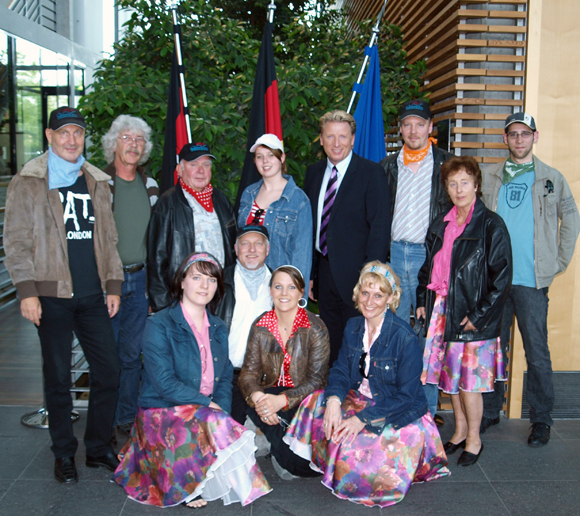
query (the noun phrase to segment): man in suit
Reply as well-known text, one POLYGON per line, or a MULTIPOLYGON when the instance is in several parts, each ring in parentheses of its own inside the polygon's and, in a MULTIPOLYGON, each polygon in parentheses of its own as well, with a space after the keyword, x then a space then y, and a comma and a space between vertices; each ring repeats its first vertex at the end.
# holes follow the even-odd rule
POLYGON ((372 260, 386 261, 390 240, 391 217, 389 190, 384 171, 380 166, 353 153, 356 129, 356 122, 350 114, 340 110, 324 114, 319 122, 320 141, 328 158, 308 167, 306 174, 304 189, 310 200, 313 212, 314 234, 314 254, 309 296, 318 299, 321 317, 329 330, 331 348, 330 365, 336 360, 341 346, 345 325, 349 318, 359 315, 352 300, 353 290, 363 265, 372 260))

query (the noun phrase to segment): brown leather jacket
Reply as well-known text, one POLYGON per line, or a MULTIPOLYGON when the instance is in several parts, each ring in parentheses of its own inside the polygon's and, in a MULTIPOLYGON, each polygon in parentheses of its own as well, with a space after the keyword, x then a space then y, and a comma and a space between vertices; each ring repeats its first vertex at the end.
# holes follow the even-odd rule
MULTIPOLYGON (((284 391, 288 398, 288 408, 292 408, 299 404, 310 393, 325 386, 328 374, 330 348, 328 331, 323 321, 318 317, 307 311, 310 324, 310 328, 299 328, 287 343, 287 349, 292 358, 289 371, 295 387, 284 391)), ((252 324, 243 366, 238 381, 238 385, 246 401, 250 406, 254 405, 250 398, 252 393, 258 391, 262 392, 276 383, 280 375, 283 361, 283 352, 275 338, 266 328, 255 325, 264 314, 262 314, 252 324)))
MULTIPOLYGON (((73 298, 72 280, 68 263, 68 249, 65 232, 63 209, 58 189, 48 190, 48 152, 24 164, 23 168, 10 182, 7 193, 4 231, 5 263, 13 283, 17 288, 20 299, 42 296, 73 298)), ((111 196, 107 181, 110 177, 86 161, 82 166, 93 205, 95 220, 94 248, 97 267, 103 290, 110 295, 120 295, 124 276, 121 262, 116 247, 118 237, 111 207, 111 196)))

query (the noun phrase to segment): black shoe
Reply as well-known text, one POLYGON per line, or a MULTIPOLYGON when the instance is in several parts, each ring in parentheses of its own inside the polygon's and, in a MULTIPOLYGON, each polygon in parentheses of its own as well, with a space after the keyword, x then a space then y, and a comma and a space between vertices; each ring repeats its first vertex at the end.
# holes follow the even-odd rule
POLYGON ((450 455, 454 453, 459 449, 461 448, 465 448, 466 442, 465 438, 462 442, 455 444, 450 441, 446 443, 445 443, 443 447, 446 454, 450 455))
POLYGON ((440 427, 444 425, 444 420, 442 416, 438 414, 436 414, 433 419, 437 426, 440 427))
POLYGON ((494 418, 483 417, 481 421, 480 428, 480 434, 484 434, 486 430, 492 426, 499 424, 500 420, 500 419, 499 415, 498 417, 494 418))
POLYGON ((77 471, 75 465, 75 461, 74 457, 64 457, 55 461, 54 473, 56 480, 62 483, 76 483, 78 480, 78 476, 77 471))
POLYGON ((528 445, 536 448, 541 447, 545 445, 549 442, 550 438, 550 428, 547 424, 541 423, 533 423, 531 427, 531 431, 530 435, 528 439, 528 445))
POLYGON ((475 454, 465 451, 461 454, 458 460, 457 464, 464 467, 471 466, 477 462, 482 452, 484 447, 483 443, 481 443, 481 447, 478 453, 475 454))
POLYGON ((85 463, 87 467, 95 468, 100 467, 104 467, 114 472, 119 464, 119 461, 117 457, 112 451, 102 456, 96 457, 86 456, 86 461, 85 463))

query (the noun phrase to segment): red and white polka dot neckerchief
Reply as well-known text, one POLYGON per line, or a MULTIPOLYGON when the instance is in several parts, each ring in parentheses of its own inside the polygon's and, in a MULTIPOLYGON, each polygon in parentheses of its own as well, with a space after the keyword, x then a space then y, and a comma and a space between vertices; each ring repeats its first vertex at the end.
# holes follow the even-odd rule
POLYGON ((213 211, 213 187, 210 183, 206 186, 202 192, 198 192, 186 184, 180 176, 179 178, 179 183, 182 189, 194 197, 203 208, 210 213, 214 212, 213 211))
MULTIPOLYGON (((283 367, 278 381, 274 386, 295 387, 289 372, 291 357, 283 343, 278 326, 278 322, 275 310, 271 310, 264 315, 257 324, 257 326, 264 327, 275 337, 283 352, 284 358, 283 367)), ((300 328, 310 328, 310 324, 307 313, 303 308, 299 308, 294 321, 290 335, 288 339, 292 338, 296 330, 300 328)))

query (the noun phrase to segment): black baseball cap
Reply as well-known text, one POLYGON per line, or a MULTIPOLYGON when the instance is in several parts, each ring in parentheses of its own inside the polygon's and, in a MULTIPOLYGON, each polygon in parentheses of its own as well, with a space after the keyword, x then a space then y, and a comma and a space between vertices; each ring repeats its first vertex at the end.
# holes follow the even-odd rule
POLYGON ((86 128, 85 119, 77 109, 67 106, 63 106, 52 111, 49 118, 48 128, 52 130, 56 130, 66 125, 75 125, 84 129, 86 128))
POLYGON ((536 132, 537 131, 535 122, 534 118, 530 115, 524 112, 518 112, 507 117, 505 122, 504 131, 506 133, 508 132, 508 128, 511 124, 516 123, 521 123, 529 127, 532 131, 536 132))
POLYGON ((248 233, 258 233, 264 236, 269 243, 269 234, 268 230, 265 226, 259 225, 247 225, 242 227, 238 228, 236 239, 237 240, 242 236, 248 233))
POLYGON ((191 144, 191 143, 184 145, 179 154, 179 159, 187 161, 193 161, 203 156, 208 156, 214 159, 217 159, 210 152, 209 146, 207 144, 200 142, 191 144))
POLYGON ((399 113, 399 121, 401 121, 405 118, 411 116, 416 116, 426 120, 431 119, 432 115, 430 110, 429 105, 426 101, 420 100, 412 100, 404 103, 401 107, 399 113))

